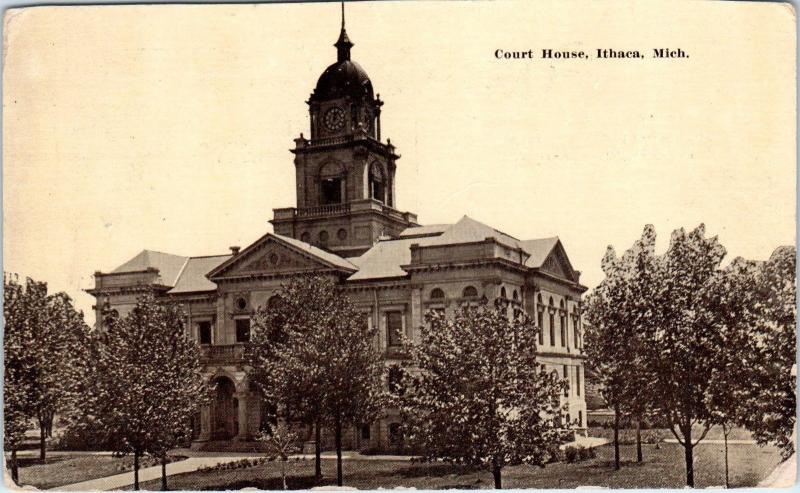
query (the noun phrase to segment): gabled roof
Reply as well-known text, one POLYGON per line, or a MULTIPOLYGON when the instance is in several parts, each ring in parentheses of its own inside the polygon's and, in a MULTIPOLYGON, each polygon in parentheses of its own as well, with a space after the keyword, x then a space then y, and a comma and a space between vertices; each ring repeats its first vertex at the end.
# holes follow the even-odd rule
POLYGON ((336 266, 351 270, 357 269, 356 265, 345 259, 336 255, 299 240, 289 237, 272 233, 268 233, 268 235, 278 238, 291 245, 325 261, 336 266))
POLYGON ((494 238, 500 243, 512 248, 519 248, 521 242, 517 239, 465 215, 459 221, 443 231, 443 233, 437 237, 430 244, 435 245, 469 243, 482 241, 489 237, 494 238))
POLYGON ((537 268, 541 267, 545 260, 559 241, 559 237, 557 237, 521 241, 521 246, 530 256, 527 260, 525 266, 531 268, 537 268))
POLYGON ((457 223, 449 225, 445 224, 406 228, 397 239, 385 240, 380 241, 359 257, 349 259, 360 269, 356 273, 349 277, 347 281, 358 281, 396 277, 404 277, 408 273, 400 267, 411 263, 410 245, 415 244, 422 246, 456 244, 480 242, 488 238, 494 238, 497 242, 512 248, 519 248, 529 254, 525 266, 531 268, 539 268, 559 243, 558 237, 522 241, 464 215, 457 223))
POLYGON ((170 294, 176 294, 193 292, 212 291, 216 290, 216 284, 207 279, 206 274, 230 258, 232 257, 229 255, 223 255, 199 257, 192 257, 188 259, 182 271, 174 288, 167 292, 170 294))
POLYGON ((113 274, 142 271, 153 268, 158 270, 161 280, 161 284, 174 287, 180 273, 189 258, 187 257, 149 250, 144 250, 134 257, 112 271, 113 274))
POLYGON ((345 271, 354 272, 358 269, 356 265, 343 258, 299 240, 273 233, 267 233, 240 252, 238 255, 231 257, 221 263, 211 270, 206 276, 210 279, 219 276, 241 261, 246 258, 254 251, 267 242, 272 241, 282 244, 291 249, 298 251, 302 254, 314 258, 318 262, 345 271))

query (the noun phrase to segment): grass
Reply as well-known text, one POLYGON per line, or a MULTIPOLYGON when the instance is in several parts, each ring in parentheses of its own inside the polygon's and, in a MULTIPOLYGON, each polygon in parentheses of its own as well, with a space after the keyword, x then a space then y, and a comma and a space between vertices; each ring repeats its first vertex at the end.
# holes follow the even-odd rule
MULTIPOLYGON (((676 444, 662 444, 658 449, 653 445, 644 445, 644 463, 635 463, 635 447, 627 445, 620 447, 624 466, 618 471, 613 470, 613 448, 609 445, 598 448, 598 458, 574 464, 551 464, 544 468, 525 466, 508 467, 503 470, 503 488, 572 488, 580 486, 601 486, 615 488, 682 488, 686 482, 682 448, 676 444)), ((383 461, 352 459, 344 461, 344 485, 362 489, 391 488, 399 486, 427 489, 457 488, 462 489, 493 488, 492 475, 484 470, 444 464, 414 464, 404 461, 383 461)), ((193 490, 223 490, 250 487, 261 489, 280 489, 280 469, 278 463, 271 462, 257 466, 243 469, 188 473, 169 477, 170 489, 193 490)), ((731 485, 737 487, 754 486, 771 472, 780 461, 780 453, 773 447, 759 447, 755 445, 742 444, 729 446, 730 455, 731 485)), ((701 444, 695 450, 695 485, 699 488, 724 484, 724 464, 721 444, 701 444)), ((287 466, 288 484, 291 489, 308 488, 319 485, 335 484, 335 460, 323 460, 323 480, 317 483, 313 476, 313 460, 289 461, 287 466)), ((160 489, 160 481, 143 482, 142 489, 160 489)))
POLYGON ((38 464, 38 456, 34 458, 20 458, 19 479, 21 484, 34 486, 40 489, 46 489, 112 475, 119 474, 119 468, 123 463, 123 459, 102 455, 49 455, 45 464, 38 464))
MULTIPOLYGON (((669 429, 663 428, 659 429, 642 429, 641 432, 643 443, 655 443, 655 438, 666 439, 675 439, 673 434, 669 429)), ((588 431, 589 436, 605 438, 612 442, 614 432, 613 428, 597 427, 591 427, 588 431)), ((750 432, 743 428, 735 428, 729 432, 728 440, 749 440, 753 438, 750 432)), ((635 429, 620 429, 620 443, 627 444, 631 444, 635 443, 635 429)), ((716 426, 709 430, 704 440, 720 440, 724 439, 722 427, 716 426)), ((702 427, 697 426, 692 431, 694 442, 702 435, 702 427)))
MULTIPOLYGON (((133 456, 127 456, 123 458, 116 458, 109 455, 66 455, 48 455, 45 464, 40 464, 38 457, 34 458, 25 457, 19 459, 19 479, 21 484, 34 486, 40 489, 47 489, 65 485, 119 474, 133 470, 133 456)), ((154 460, 147 458, 141 458, 141 468, 155 465, 154 460)))

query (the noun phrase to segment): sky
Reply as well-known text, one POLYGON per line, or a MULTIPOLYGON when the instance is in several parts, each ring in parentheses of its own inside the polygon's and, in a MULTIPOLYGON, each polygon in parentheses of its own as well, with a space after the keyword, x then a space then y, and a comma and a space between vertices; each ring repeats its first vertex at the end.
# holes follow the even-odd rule
MULTIPOLYGON (((471 2, 389 1, 348 3, 346 10, 353 57, 367 72, 384 103, 381 129, 400 152, 396 182, 398 209, 416 212, 422 224, 453 223, 466 214, 520 239, 559 236, 583 283, 591 288, 603 279, 599 264, 608 244, 624 251, 638 238, 645 224, 654 224, 663 250, 673 229, 706 223, 708 235, 717 235, 732 257, 766 259, 777 246, 795 243, 795 15, 786 4, 737 2, 471 2), (604 48, 641 51, 647 58, 542 60, 538 54, 544 49, 589 52, 604 48), (496 50, 534 50, 534 60, 497 60, 496 50), (682 48, 690 58, 651 59, 653 48, 682 48)), ((93 324, 91 288, 95 271, 109 272, 145 248, 182 255, 222 254, 232 245, 246 246, 271 229, 272 208, 295 206, 293 139, 308 131, 307 99, 322 71, 334 61, 341 12, 338 4, 202 5, 43 7, 10 11, 5 17, 3 153, 3 270, 47 281, 53 291, 66 291, 93 324)))

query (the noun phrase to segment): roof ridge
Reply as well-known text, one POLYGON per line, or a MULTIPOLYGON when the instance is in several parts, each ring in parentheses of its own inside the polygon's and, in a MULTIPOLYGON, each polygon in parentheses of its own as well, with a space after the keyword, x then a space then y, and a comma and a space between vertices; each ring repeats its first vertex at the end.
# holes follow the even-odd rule
POLYGON ((184 262, 175 279, 174 278, 173 287, 177 284, 186 268, 189 262, 190 258, 191 257, 187 257, 184 262))

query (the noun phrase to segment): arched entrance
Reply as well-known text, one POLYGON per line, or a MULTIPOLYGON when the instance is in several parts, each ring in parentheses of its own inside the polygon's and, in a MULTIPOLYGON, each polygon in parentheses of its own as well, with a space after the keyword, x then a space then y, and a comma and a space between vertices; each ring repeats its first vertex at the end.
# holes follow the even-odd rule
POLYGON ((231 440, 238 432, 238 400, 234 397, 235 389, 234 383, 228 377, 220 376, 213 380, 215 387, 214 396, 211 407, 211 418, 212 440, 231 440))

